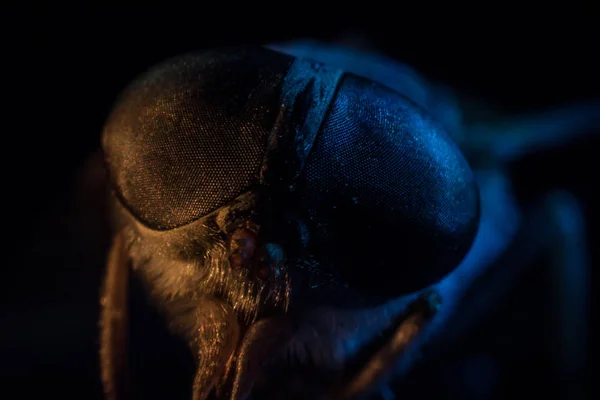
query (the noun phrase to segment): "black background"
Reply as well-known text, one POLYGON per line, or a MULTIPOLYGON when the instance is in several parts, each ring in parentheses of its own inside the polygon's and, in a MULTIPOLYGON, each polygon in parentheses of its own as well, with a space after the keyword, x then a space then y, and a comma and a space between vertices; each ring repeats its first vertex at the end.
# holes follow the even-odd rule
MULTIPOLYGON (((431 4, 403 5, 369 2, 334 6, 283 3, 262 9, 210 4, 184 11, 151 6, 134 12, 105 4, 71 9, 32 6, 12 7, 2 15, 2 95, 3 227, 6 239, 0 294, 0 376, 22 392, 4 398, 26 398, 35 392, 67 398, 96 398, 99 394, 96 360, 98 296, 106 233, 98 225, 97 212, 102 194, 92 182, 82 182, 77 173, 97 147, 102 126, 115 96, 134 76, 160 60, 184 51, 229 44, 257 43, 301 37, 333 39, 347 33, 360 33, 385 53, 411 65, 432 80, 442 82, 462 93, 508 113, 525 113, 578 100, 600 97, 599 63, 597 59, 597 20, 590 4, 566 3, 554 7, 437 7, 431 4)), ((496 396, 512 397, 523 392, 551 394, 557 377, 546 367, 553 351, 545 342, 544 304, 530 294, 546 284, 544 279, 530 275, 496 313, 472 335, 459 356, 440 362, 436 369, 448 371, 479 354, 492 354, 501 366, 496 396)), ((521 199, 529 200, 555 187, 565 187, 576 194, 587 212, 590 243, 598 230, 598 179, 594 172, 599 140, 587 140, 558 150, 533 156, 512 166, 521 199)), ((460 375, 437 371, 435 381, 443 381, 448 394, 466 398, 460 375)), ((160 347, 163 355, 180 348, 160 347)), ((595 249, 591 254, 595 270, 598 257, 595 249)))

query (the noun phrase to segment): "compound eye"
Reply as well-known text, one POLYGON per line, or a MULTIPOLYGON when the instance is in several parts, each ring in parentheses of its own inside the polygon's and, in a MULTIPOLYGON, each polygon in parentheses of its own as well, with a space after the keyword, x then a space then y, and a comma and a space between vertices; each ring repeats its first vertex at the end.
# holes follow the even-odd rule
POLYGON ((232 48, 184 55, 161 64, 139 78, 124 91, 107 122, 103 134, 103 149, 111 183, 121 201, 135 217, 149 227, 156 230, 170 230, 198 220, 238 197, 258 181, 258 173, 267 150, 267 139, 277 115, 281 89, 286 72, 293 59, 278 53, 259 48, 232 48))
POLYGON ((349 284, 376 295, 393 297, 419 290, 440 280, 459 264, 471 246, 479 225, 479 194, 473 174, 460 149, 439 123, 404 97, 372 82, 348 74, 343 80, 315 141, 298 186, 302 199, 300 204, 311 215, 313 242, 318 243, 321 253, 329 256, 336 268, 349 284))

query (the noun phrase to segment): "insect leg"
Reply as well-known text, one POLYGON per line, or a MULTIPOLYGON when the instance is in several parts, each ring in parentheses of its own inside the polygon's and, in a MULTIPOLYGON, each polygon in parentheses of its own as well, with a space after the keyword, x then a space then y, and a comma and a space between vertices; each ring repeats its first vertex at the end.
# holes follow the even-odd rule
POLYGON ((585 138, 600 132, 600 102, 584 102, 548 110, 544 112, 524 117, 504 117, 501 121, 474 125, 466 128, 465 139, 461 146, 467 155, 487 154, 502 162, 510 162, 526 155, 546 149, 556 148, 585 138))
POLYGON ((101 332, 101 339, 100 355, 102 378, 106 399, 111 400, 129 398, 130 390, 128 372, 127 343, 128 319, 128 292, 129 262, 122 234, 116 234, 108 256, 106 272, 101 304, 102 309, 100 322, 101 332))
POLYGON ((583 376, 586 363, 588 322, 589 314, 590 278, 591 270, 588 255, 584 218, 583 213, 577 203, 568 193, 555 196, 552 211, 554 216, 553 221, 556 228, 556 234, 554 242, 549 254, 551 269, 551 284, 549 292, 550 303, 557 312, 551 313, 554 317, 552 329, 556 365, 556 373, 561 377, 560 382, 561 397, 570 399, 585 398, 583 376))
POLYGON ((193 386, 193 400, 199 400, 206 399, 227 373, 227 368, 231 363, 233 354, 237 345, 239 336, 239 327, 236 315, 232 308, 217 299, 204 299, 196 310, 195 317, 196 328, 194 344, 198 359, 198 365, 193 386))
MULTIPOLYGON (((581 297, 578 301, 568 300, 568 306, 564 299, 577 293, 576 297, 586 295, 585 284, 588 266, 583 260, 584 249, 582 245, 581 220, 576 202, 571 196, 561 192, 557 192, 549 195, 536 207, 526 215, 517 233, 507 248, 494 262, 487 266, 479 266, 475 264, 469 268, 459 269, 436 286, 443 300, 439 311, 415 342, 401 356, 396 365, 395 378, 398 383, 420 364, 451 347, 452 342, 467 333, 481 317, 490 312, 495 304, 499 304, 499 300, 514 284, 536 257, 549 254, 554 264, 554 270, 572 273, 577 284, 561 282, 561 285, 569 285, 568 293, 555 301, 568 308, 560 318, 572 320, 574 314, 580 315, 581 310, 576 308, 584 306, 581 297)), ((584 332, 581 319, 575 326, 568 327, 579 332, 584 332)), ((584 352, 580 347, 578 353, 584 352)), ((581 342, 576 346, 584 346, 581 342)))
POLYGON ((291 326, 284 321, 275 319, 263 319, 252 325, 247 332, 241 345, 236 365, 235 376, 232 389, 231 400, 243 400, 249 397, 256 380, 261 377, 263 367, 271 360, 267 357, 272 357, 273 354, 277 354, 287 340, 291 337, 292 331, 291 326))

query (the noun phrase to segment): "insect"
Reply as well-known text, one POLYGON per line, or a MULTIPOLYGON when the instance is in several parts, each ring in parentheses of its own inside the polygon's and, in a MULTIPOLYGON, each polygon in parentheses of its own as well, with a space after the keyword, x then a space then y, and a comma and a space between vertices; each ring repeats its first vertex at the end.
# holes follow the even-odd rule
MULTIPOLYGON (((476 134, 462 128, 453 102, 401 66, 351 50, 312 43, 294 43, 269 47, 240 47, 186 54, 150 69, 123 92, 108 120, 103 135, 103 150, 113 199, 115 237, 108 258, 103 304, 101 361, 107 398, 126 396, 127 282, 130 270, 140 276, 174 334, 185 338, 197 361, 192 398, 363 398, 392 392, 391 385, 450 338, 461 333, 471 320, 464 315, 483 312, 482 292, 499 295, 498 282, 509 280, 532 255, 555 248, 578 253, 569 240, 582 232, 581 224, 565 222, 565 213, 578 213, 575 200, 564 194, 551 194, 536 212, 524 215, 518 210, 502 166, 521 150, 548 142, 543 131, 525 135, 510 128, 503 143, 519 142, 511 147, 497 148, 498 135, 479 128, 476 134), (541 236, 537 231, 540 225, 548 227, 541 236)), ((595 125, 598 115, 585 108, 577 121, 595 125)))

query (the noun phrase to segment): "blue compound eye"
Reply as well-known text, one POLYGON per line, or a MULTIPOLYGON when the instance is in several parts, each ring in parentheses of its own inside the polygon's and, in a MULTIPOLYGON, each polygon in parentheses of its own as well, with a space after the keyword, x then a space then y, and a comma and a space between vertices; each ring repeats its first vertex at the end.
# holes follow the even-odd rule
POLYGON ((303 173, 301 189, 303 199, 301 203, 321 226, 316 231, 324 248, 336 249, 330 253, 337 267, 350 282, 377 293, 400 294, 420 289, 438 280, 456 267, 471 246, 479 222, 479 196, 471 169, 456 145, 438 122, 406 98, 389 89, 362 78, 347 75, 342 81, 308 159, 303 173))

